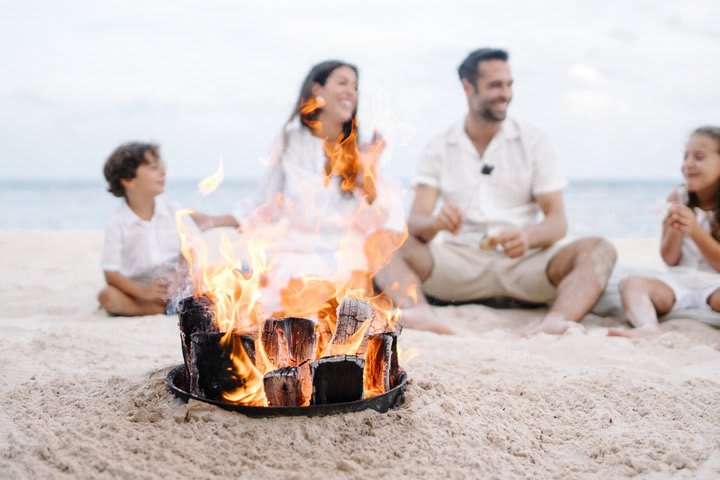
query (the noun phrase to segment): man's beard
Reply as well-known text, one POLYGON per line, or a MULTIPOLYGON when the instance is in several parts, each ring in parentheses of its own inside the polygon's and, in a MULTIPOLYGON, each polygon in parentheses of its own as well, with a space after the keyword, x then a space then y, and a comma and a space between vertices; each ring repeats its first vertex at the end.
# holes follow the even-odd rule
POLYGON ((495 123, 504 121, 507 115, 506 111, 500 114, 497 114, 488 107, 482 109, 481 115, 484 120, 488 122, 495 122, 495 123))

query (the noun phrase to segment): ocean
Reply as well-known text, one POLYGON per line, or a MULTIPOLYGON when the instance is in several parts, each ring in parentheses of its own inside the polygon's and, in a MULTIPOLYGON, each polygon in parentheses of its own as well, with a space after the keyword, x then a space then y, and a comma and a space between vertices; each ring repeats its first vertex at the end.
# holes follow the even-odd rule
MULTIPOLYGON (((565 204, 568 217, 570 234, 574 236, 598 235, 608 237, 640 238, 659 236, 661 220, 659 214, 654 212, 677 182, 669 181, 571 180, 565 194, 565 204)), ((121 200, 106 192, 104 184, 99 181, 6 181, 0 181, 0 229, 102 229, 106 222, 121 200)), ((184 206, 208 213, 228 213, 239 201, 252 193, 255 187, 255 181, 225 180, 214 194, 204 197, 200 195, 195 181, 177 181, 169 180, 166 195, 184 206)), ((409 184, 407 181, 408 194, 406 198, 410 201, 409 184)))

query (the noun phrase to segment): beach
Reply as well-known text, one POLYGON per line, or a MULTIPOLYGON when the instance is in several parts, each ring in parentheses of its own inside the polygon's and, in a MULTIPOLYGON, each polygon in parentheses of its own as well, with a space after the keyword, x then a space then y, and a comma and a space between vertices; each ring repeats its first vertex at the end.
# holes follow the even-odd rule
MULTIPOLYGON (((678 319, 661 323, 662 334, 646 341, 606 337, 607 327, 623 325, 620 320, 590 315, 582 322, 589 332, 524 338, 521 333, 540 319, 545 310, 494 310, 480 305, 438 308, 437 313, 458 331, 456 336, 443 336, 406 329, 399 340, 402 350, 418 349, 419 355, 404 364, 410 379, 404 405, 385 414, 369 411, 318 418, 253 419, 198 402, 183 403, 166 391, 165 374, 182 361, 176 317, 111 318, 97 308, 96 294, 103 282, 98 262, 103 232, 96 230, 0 230, 0 263, 4 266, 0 284, 2 295, 0 351, 0 478, 383 478, 620 478, 715 478, 720 476, 720 353, 712 347, 720 340, 720 330, 692 320, 678 319)), ((615 239, 621 265, 655 269, 661 266, 656 239, 615 239)))

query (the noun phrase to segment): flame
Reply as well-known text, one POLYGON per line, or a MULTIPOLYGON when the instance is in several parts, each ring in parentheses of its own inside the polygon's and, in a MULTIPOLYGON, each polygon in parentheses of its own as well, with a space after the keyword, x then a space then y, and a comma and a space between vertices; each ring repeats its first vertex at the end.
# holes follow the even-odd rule
POLYGON ((418 349, 414 347, 409 348, 407 351, 401 349, 399 344, 397 348, 398 358, 398 363, 405 364, 420 355, 420 353, 418 349))
POLYGON ((217 171, 213 174, 201 180, 198 186, 198 190, 204 197, 214 192, 222 182, 224 178, 224 172, 223 161, 222 157, 221 157, 217 171))
POLYGON ((233 366, 233 373, 239 378, 243 380, 243 384, 235 390, 223 392, 221 397, 227 402, 247 405, 260 406, 267 406, 268 404, 264 390, 263 374, 255 367, 242 344, 241 339, 239 335, 232 335, 233 331, 229 331, 221 338, 221 345, 230 350, 230 356, 233 366))
MULTIPOLYGON (((262 376, 286 365, 276 365, 269 357, 262 340, 262 325, 266 318, 302 317, 316 320, 316 357, 341 354, 354 355, 362 351, 368 334, 395 330, 401 312, 387 295, 374 292, 373 277, 391 261, 392 254, 407 240, 407 228, 400 232, 384 229, 388 214, 383 202, 386 198, 377 199, 376 158, 384 146, 379 144, 360 151, 357 140, 357 126, 354 120, 349 135, 324 143, 327 159, 324 181, 326 188, 332 179, 339 181, 341 190, 361 195, 356 209, 347 216, 327 218, 315 215, 313 203, 294 204, 279 193, 252 213, 252 221, 243 222, 244 235, 238 241, 222 234, 218 249, 210 249, 192 223, 185 220, 192 210, 177 211, 176 222, 181 241, 181 252, 188 265, 195 294, 205 293, 215 300, 217 328, 225 333, 221 342, 231 351, 232 374, 242 380, 242 387, 223 393, 223 399, 230 402, 251 405, 267 405, 262 376), (345 229, 335 255, 339 273, 327 276, 299 275, 280 282, 268 253, 281 240, 287 241, 288 228, 281 226, 283 219, 297 217, 317 219, 318 230, 321 224, 342 225, 345 229), (330 341, 336 328, 338 305, 346 298, 357 298, 370 303, 374 312, 342 345, 331 345, 330 341), (233 332, 254 332, 255 342, 254 364, 239 339, 233 332), (278 298, 272 302, 268 300, 270 290, 278 298), (356 267, 358 256, 363 260, 362 267, 356 267)), ((313 114, 324 105, 323 100, 311 99, 301 106, 300 112, 305 124, 317 132, 323 127, 313 114)), ((198 188, 204 195, 213 192, 223 179, 223 163, 221 159, 217 172, 199 183, 198 188)), ((392 292, 402 292, 417 302, 417 286, 396 282, 392 287, 392 292)))

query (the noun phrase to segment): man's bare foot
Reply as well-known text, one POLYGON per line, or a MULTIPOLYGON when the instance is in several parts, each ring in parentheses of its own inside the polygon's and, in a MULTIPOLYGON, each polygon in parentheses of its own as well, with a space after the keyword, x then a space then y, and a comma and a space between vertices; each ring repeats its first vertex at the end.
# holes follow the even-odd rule
POLYGON ((587 333, 585 328, 577 322, 568 320, 563 316, 555 312, 556 313, 549 313, 539 325, 527 331, 524 335, 526 337, 535 335, 540 333, 544 333, 557 335, 561 335, 569 331, 572 331, 582 333, 587 333))
POLYGON ((439 334, 454 334, 454 330, 445 323, 437 319, 431 307, 427 305, 416 306, 402 310, 400 321, 404 328, 408 328, 413 329, 429 331, 439 334))
POLYGON ((659 327, 655 326, 650 327, 630 328, 631 329, 623 328, 612 328, 608 329, 607 336, 613 336, 631 338, 642 338, 654 336, 660 333, 659 327))
POLYGON ((524 335, 526 337, 535 335, 540 333, 544 333, 557 335, 561 335, 569 331, 572 331, 580 333, 587 333, 585 327, 578 323, 573 321, 556 319, 545 319, 537 326, 527 331, 524 335))

